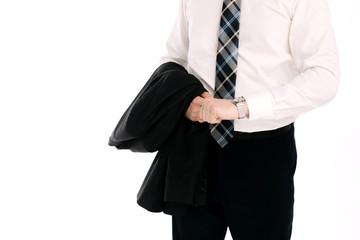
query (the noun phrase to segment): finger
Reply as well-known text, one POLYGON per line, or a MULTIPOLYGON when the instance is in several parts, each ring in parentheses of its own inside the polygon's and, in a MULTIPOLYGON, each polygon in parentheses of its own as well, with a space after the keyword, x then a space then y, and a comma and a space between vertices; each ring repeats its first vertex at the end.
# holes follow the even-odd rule
POLYGON ((185 117, 192 121, 197 121, 197 119, 194 115, 190 114, 186 114, 185 117))
POLYGON ((204 116, 204 105, 202 105, 200 109, 199 115, 199 119, 203 120, 201 121, 206 121, 205 117, 204 116))
POLYGON ((211 102, 208 101, 206 105, 205 106, 204 112, 206 121, 208 121, 210 124, 212 121, 212 111, 211 111, 212 109, 211 104, 212 106, 211 102))
POLYGON ((222 121, 220 120, 222 119, 218 118, 214 121, 215 125, 216 123, 220 123, 222 121))
POLYGON ((198 121, 200 114, 199 116, 200 112, 200 107, 197 111, 193 111, 192 113, 192 117, 194 120, 192 121, 198 121))
POLYGON ((192 102, 193 104, 198 105, 202 105, 204 101, 204 98, 197 96, 199 97, 194 98, 192 102))
POLYGON ((194 98, 191 103, 194 104, 198 104, 201 98, 201 97, 198 96, 194 98))
POLYGON ((198 117, 198 113, 200 109, 200 105, 196 104, 197 103, 192 102, 188 108, 185 114, 185 115, 189 120, 193 121, 197 121, 198 117))
POLYGON ((206 112, 207 114, 207 118, 208 122, 214 124, 214 123, 218 123, 219 121, 219 116, 217 111, 215 107, 214 108, 214 103, 211 104, 210 103, 206 112))
POLYGON ((206 98, 213 98, 213 97, 209 92, 205 92, 201 94, 201 97, 206 98))

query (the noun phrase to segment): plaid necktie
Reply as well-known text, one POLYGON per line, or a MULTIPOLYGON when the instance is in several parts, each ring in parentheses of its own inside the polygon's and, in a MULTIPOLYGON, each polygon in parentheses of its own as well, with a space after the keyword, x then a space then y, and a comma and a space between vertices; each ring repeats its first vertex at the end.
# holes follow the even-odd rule
MULTIPOLYGON (((237 67, 238 45, 239 22, 240 10, 240 5, 234 0, 224 0, 222 8, 222 14, 220 22, 220 27, 218 37, 218 45, 216 69, 215 92, 215 98, 233 99, 235 94, 236 72, 237 67)), ((224 120, 215 125, 211 125, 211 134, 220 146, 223 147, 230 141, 234 134, 234 120, 224 120)))

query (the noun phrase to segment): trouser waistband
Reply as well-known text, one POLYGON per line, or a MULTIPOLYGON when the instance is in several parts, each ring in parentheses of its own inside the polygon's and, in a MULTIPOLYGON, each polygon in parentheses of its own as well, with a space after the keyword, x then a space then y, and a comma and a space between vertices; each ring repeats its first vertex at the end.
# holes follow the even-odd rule
POLYGON ((263 131, 250 133, 245 132, 241 132, 235 131, 234 138, 233 136, 232 141, 250 140, 265 139, 276 137, 286 132, 290 131, 293 127, 294 124, 292 123, 290 124, 285 126, 274 130, 263 131))

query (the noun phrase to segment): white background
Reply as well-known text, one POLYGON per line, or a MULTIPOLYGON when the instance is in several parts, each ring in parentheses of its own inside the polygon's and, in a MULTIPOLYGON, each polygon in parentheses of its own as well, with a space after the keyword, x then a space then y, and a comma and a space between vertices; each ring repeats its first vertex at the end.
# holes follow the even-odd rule
MULTIPOLYGON (((0 212, 0 240, 21 239, 65 239, 70 240, 121 239, 171 239, 171 217, 160 213, 150 213, 136 205, 136 194, 155 154, 136 154, 129 151, 120 151, 107 145, 108 138, 122 114, 156 67, 160 57, 164 52, 165 42, 175 19, 179 0, 141 0, 137 1, 109 0, 42 0, 1 0, 0 5, 0 212)), ((329 0, 341 61, 341 87, 335 100, 323 107, 303 115, 296 121, 296 135, 298 150, 293 240, 360 240, 360 128, 359 99, 360 63, 359 5, 357 0, 329 0)))

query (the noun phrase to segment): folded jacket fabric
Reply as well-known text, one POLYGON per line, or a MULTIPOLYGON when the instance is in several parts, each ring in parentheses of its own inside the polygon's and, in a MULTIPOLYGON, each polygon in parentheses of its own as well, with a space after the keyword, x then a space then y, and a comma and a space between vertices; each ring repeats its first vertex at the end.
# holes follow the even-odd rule
POLYGON ((208 123, 192 122, 185 117, 186 111, 194 98, 202 94, 206 90, 197 78, 190 74, 180 65, 172 62, 167 62, 158 67, 123 115, 110 136, 108 144, 119 149, 129 149, 134 152, 153 152, 158 151, 138 193, 137 200, 139 205, 152 212, 162 212, 173 215, 184 215, 190 206, 196 206, 205 205, 207 201, 208 189, 209 163, 213 157, 209 144, 211 140, 208 123))

